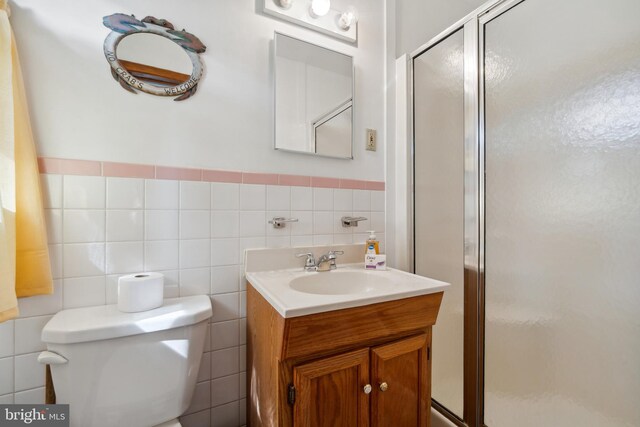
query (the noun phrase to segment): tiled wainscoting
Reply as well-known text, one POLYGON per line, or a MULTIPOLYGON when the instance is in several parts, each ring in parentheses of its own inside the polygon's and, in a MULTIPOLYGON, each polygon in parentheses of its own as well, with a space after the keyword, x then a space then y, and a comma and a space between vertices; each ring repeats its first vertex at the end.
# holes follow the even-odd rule
MULTIPOLYGON (((64 308, 116 303, 118 275, 142 271, 159 271, 165 274, 165 293, 167 297, 207 294, 213 299, 213 317, 192 405, 182 419, 184 426, 238 426, 245 423, 246 287, 242 276, 244 248, 320 245, 335 243, 357 243, 366 240, 366 230, 375 229, 384 246, 384 190, 330 188, 338 179, 317 180, 318 188, 309 179, 278 180, 291 185, 250 184, 239 182, 205 182, 203 173, 196 178, 177 175, 162 179, 108 177, 92 171, 79 175, 56 173, 55 169, 45 170, 42 179, 55 288, 53 295, 19 299, 20 318, 0 324, 0 403, 36 403, 44 400, 44 369, 35 360, 44 346, 40 340, 41 329, 54 313, 64 308), (299 218, 299 222, 289 224, 283 229, 275 229, 266 222, 276 216, 299 218), (356 228, 342 228, 340 218, 345 215, 369 217, 356 228)), ((250 174, 259 181, 265 179, 265 174, 250 174)))

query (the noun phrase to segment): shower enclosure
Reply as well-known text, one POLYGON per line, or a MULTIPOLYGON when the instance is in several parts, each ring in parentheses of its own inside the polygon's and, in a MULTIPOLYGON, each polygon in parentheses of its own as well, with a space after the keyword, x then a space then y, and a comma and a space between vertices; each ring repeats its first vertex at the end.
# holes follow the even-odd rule
POLYGON ((410 59, 413 136, 413 265, 416 273, 450 282, 433 335, 433 406, 454 424, 471 427, 552 426, 639 426, 640 422, 640 28, 640 0, 506 0, 487 3, 414 52, 410 59))

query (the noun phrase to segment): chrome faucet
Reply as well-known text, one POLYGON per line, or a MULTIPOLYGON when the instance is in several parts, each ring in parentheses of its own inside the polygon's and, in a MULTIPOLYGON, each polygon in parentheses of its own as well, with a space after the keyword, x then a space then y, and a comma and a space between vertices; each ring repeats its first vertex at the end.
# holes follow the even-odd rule
POLYGON ((338 255, 344 254, 344 251, 334 251, 332 250, 327 253, 320 256, 316 262, 315 258, 313 253, 301 253, 296 255, 296 257, 306 257, 305 265, 304 267, 305 271, 312 271, 323 272, 337 269, 336 260, 338 255))
POLYGON ((316 271, 316 263, 315 258, 313 253, 309 252, 310 253, 302 253, 296 254, 296 257, 307 257, 305 263, 304 270, 307 271, 316 271))
POLYGON ((326 271, 335 270, 337 267, 336 263, 337 255, 341 255, 344 254, 344 251, 333 251, 333 250, 323 255, 317 260, 316 267, 316 271, 321 271, 319 272, 326 271))

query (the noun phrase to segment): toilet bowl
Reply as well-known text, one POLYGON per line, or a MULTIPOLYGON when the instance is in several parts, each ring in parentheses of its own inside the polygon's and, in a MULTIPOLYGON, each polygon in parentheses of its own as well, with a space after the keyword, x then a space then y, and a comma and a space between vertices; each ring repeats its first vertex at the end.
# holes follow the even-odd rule
POLYGON ((193 394, 205 341, 207 323, 212 314, 209 296, 197 296, 169 299, 159 308, 143 312, 122 313, 113 305, 64 310, 57 313, 43 329, 42 338, 48 349, 40 354, 38 362, 50 364, 57 403, 69 403, 71 427, 176 427, 181 425, 177 419, 188 407, 193 394))

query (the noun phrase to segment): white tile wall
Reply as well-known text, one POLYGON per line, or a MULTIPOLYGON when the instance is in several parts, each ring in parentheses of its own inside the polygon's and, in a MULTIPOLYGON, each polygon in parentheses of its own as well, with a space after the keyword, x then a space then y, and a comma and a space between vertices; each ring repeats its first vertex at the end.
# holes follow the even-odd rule
MULTIPOLYGON (((80 176, 68 175, 63 177, 63 186, 62 190, 63 198, 63 205, 65 209, 104 209, 106 204, 105 193, 105 178, 93 176, 80 176)), ((60 190, 49 191, 49 194, 54 194, 60 190)))
POLYGON ((205 268, 185 269, 180 269, 180 284, 179 288, 180 296, 184 296, 208 294, 210 293, 210 267, 205 268))
POLYGON ((210 239, 211 212, 208 210, 182 210, 180 213, 180 239, 210 239))
POLYGON ((48 315, 49 316, 38 316, 15 319, 15 337, 20 338, 15 340, 15 354, 23 354, 45 350, 45 345, 40 341, 40 336, 42 329, 52 316, 48 315))
POLYGON ((144 250, 142 241, 131 241, 129 242, 110 242, 106 243, 106 274, 128 274, 143 271, 143 258, 144 250))
POLYGON ((311 211, 313 208, 313 189, 308 187, 291 187, 291 211, 311 211))
POLYGON ((96 276, 92 277, 79 277, 63 279, 63 309, 90 306, 101 305, 106 303, 106 280, 105 276, 96 276))
POLYGON ((13 356, 15 352, 14 337, 14 321, 12 320, 0 323, 0 343, 2 343, 2 346, 0 346, 0 358, 4 358, 6 357, 13 356))
POLYGON ((16 391, 14 384, 14 357, 7 357, 5 358, 0 358, 0 395, 12 393, 16 391))
POLYGON ((41 186, 44 208, 63 208, 62 181, 62 175, 44 174, 40 175, 41 181, 41 186))
POLYGON ((239 198, 240 192, 239 190, 240 184, 228 183, 211 183, 211 210, 240 210, 239 198))
POLYGON ((247 211, 264 211, 266 207, 266 185, 248 184, 240 184, 240 195, 239 199, 240 203, 240 210, 247 211))
POLYGON ((243 277, 244 248, 253 247, 303 246, 338 243, 365 242, 368 228, 374 227, 384 249, 384 192, 359 190, 158 180, 49 175, 41 175, 54 280, 54 294, 19 299, 20 318, 0 324, 0 402, 43 402, 44 368, 36 362, 37 356, 44 346, 40 339, 41 329, 51 316, 61 309, 117 302, 117 279, 119 275, 145 270, 165 273, 165 296, 172 297, 200 294, 210 294, 214 310, 192 405, 181 419, 184 426, 238 426, 246 423, 246 284, 243 277), (345 215, 365 216, 369 219, 355 228, 342 229, 339 219, 345 215), (274 216, 293 217, 299 220, 278 231, 266 223, 274 216))
POLYGON ((144 219, 145 225, 145 240, 174 240, 179 238, 179 210, 146 210, 144 219))
POLYGON ((50 244, 58 243, 62 243, 63 238, 62 233, 63 228, 62 215, 62 209, 45 209, 44 211, 47 230, 47 239, 50 244))
POLYGON ((75 243, 73 244, 65 244, 63 247, 63 271, 64 277, 79 277, 100 275, 105 273, 105 243, 75 243))
POLYGON ((44 386, 44 375, 45 367, 37 362, 38 352, 29 354, 17 355, 15 356, 14 365, 14 387, 16 392, 32 389, 44 386))
POLYGON ((278 186, 269 185, 267 188, 266 209, 271 211, 278 210, 282 210, 287 211, 291 209, 291 187, 285 186, 278 186))
POLYGON ((210 209, 211 191, 211 185, 206 182, 198 182, 184 181, 180 183, 180 209, 189 210, 204 210, 208 211, 210 209))
POLYGON ((144 237, 144 211, 140 210, 107 210, 106 215, 106 238, 108 242, 131 241, 142 241, 144 237))
POLYGON ((211 222, 210 229, 212 238, 222 238, 239 237, 239 211, 233 211, 229 210, 227 211, 211 211, 211 222))
POLYGON ((107 196, 106 205, 107 209, 142 209, 144 206, 144 179, 118 178, 107 178, 106 184, 107 186, 107 196))
POLYGON ((336 211, 353 211, 353 190, 345 189, 335 189, 333 194, 334 196, 333 209, 336 211))
POLYGON ((179 209, 179 181, 165 180, 145 180, 145 209, 151 210, 154 209, 165 209, 163 210, 179 209))
POLYGON ((235 401, 227 404, 212 408, 211 413, 211 427, 220 427, 235 426, 247 423, 240 421, 239 413, 243 408, 239 408, 239 402, 235 401))
POLYGON ((37 388, 15 393, 14 398, 14 404, 45 404, 45 389, 46 388, 42 387, 37 388))
POLYGON ((77 243, 100 242, 105 241, 105 210, 76 210, 68 209, 64 211, 63 224, 63 239, 64 243, 77 243))
POLYGON ((338 190, 322 188, 313 188, 313 210, 318 211, 333 211, 333 193, 338 190))
POLYGON ((179 259, 178 260, 179 248, 179 240, 162 240, 160 241, 145 241, 144 261, 144 269, 147 271, 158 271, 178 269, 179 259))

